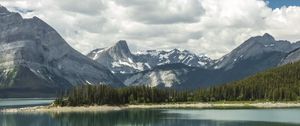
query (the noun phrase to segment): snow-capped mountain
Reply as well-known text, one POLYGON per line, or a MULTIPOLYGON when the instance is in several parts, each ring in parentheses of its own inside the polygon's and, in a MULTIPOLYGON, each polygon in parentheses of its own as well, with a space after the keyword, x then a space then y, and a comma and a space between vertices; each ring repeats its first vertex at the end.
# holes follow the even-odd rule
MULTIPOLYGON (((208 67, 196 68, 192 69, 187 66, 183 66, 179 67, 175 65, 172 67, 163 65, 155 68, 154 69, 136 73, 126 77, 123 81, 126 85, 144 85, 153 86, 181 88, 187 88, 204 87, 226 83, 244 78, 265 70, 278 66, 279 63, 284 62, 294 62, 299 60, 300 51, 295 49, 300 47, 300 43, 291 43, 287 41, 276 41, 272 36, 268 34, 264 34, 263 36, 258 36, 250 38, 238 47, 228 54, 224 56, 221 59, 214 61, 209 60, 216 63, 208 67)), ((156 51, 146 53, 146 55, 153 55, 157 56, 156 51)), ((143 56, 144 54, 140 54, 143 56)))
POLYGON ((143 52, 131 53, 125 40, 121 40, 113 46, 109 48, 104 48, 96 49, 87 54, 87 56, 94 60, 110 69, 114 73, 133 73, 151 69, 157 66, 162 65, 168 64, 181 63, 193 67, 207 68, 211 65, 212 61, 211 59, 204 55, 199 56, 186 50, 182 50, 174 49, 169 51, 165 51, 149 50, 143 52))
MULTIPOLYGON (((18 13, 10 12, 4 7, 0 5, 0 83, 1 95, 2 97, 9 94, 10 97, 21 95, 21 92, 31 92, 27 95, 32 95, 36 93, 45 93, 45 95, 54 94, 57 90, 61 90, 65 88, 83 84, 107 84, 115 86, 123 85, 108 69, 85 56, 70 47, 60 35, 51 27, 40 19, 36 17, 25 19, 18 13), (12 90, 14 93, 10 94, 12 90)), ((42 98, 42 95, 38 96, 42 98)))
POLYGON ((153 50, 149 50, 142 52, 136 52, 135 55, 136 57, 140 58, 140 61, 144 61, 148 63, 151 67, 154 67, 158 65, 170 64, 179 63, 185 64, 185 65, 193 67, 207 68, 211 65, 212 61, 210 58, 204 55, 197 55, 187 50, 186 50, 172 49, 174 50, 166 51, 162 50, 162 51, 153 50), (149 61, 149 57, 151 57, 150 59, 149 61))
POLYGON ((126 42, 127 41, 122 40, 118 42, 113 46, 109 48, 107 48, 97 49, 90 52, 87 56, 99 63, 105 66, 110 69, 113 73, 131 73, 139 71, 142 71, 147 69, 147 64, 145 63, 140 62, 136 61, 135 57, 130 51, 126 42))

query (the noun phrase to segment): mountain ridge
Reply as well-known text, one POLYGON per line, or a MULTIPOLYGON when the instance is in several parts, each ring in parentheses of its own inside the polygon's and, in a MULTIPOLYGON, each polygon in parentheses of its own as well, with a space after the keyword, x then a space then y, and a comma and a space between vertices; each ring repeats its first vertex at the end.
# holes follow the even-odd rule
POLYGON ((221 100, 232 101, 255 101, 259 100, 272 101, 294 101, 299 100, 300 92, 299 93, 300 67, 300 62, 298 61, 293 63, 289 64, 282 65, 282 66, 270 69, 263 72, 260 72, 254 75, 241 80, 228 83, 224 85, 212 87, 207 89, 200 90, 198 93, 202 97, 204 101, 217 101, 221 100))
POLYGON ((87 56, 94 60, 110 69, 113 73, 133 73, 151 69, 157 66, 161 65, 177 63, 181 63, 185 64, 189 66, 198 67, 208 67, 210 64, 211 59, 203 55, 199 56, 186 50, 182 50, 175 49, 168 51, 147 50, 143 52, 131 53, 125 40, 122 40, 118 42, 113 46, 108 48, 99 48, 94 50, 87 54, 87 56), (121 50, 120 47, 125 47, 121 50), (118 48, 118 50, 115 49, 118 48), (114 52, 116 53, 111 53, 114 52))
POLYGON ((219 59, 214 66, 217 69, 222 69, 220 68, 228 69, 226 70, 231 69, 231 68, 237 60, 241 60, 268 52, 279 52, 288 53, 293 50, 300 47, 300 43, 292 43, 288 41, 279 40, 275 40, 274 37, 267 33, 266 33, 262 36, 258 36, 252 37, 247 40, 239 46, 229 53, 219 59))
MULTIPOLYGON (((52 94, 47 94, 53 96, 59 90, 63 90, 68 87, 85 84, 108 84, 114 86, 122 86, 123 84, 105 67, 88 58, 72 48, 52 27, 37 17, 23 19, 20 14, 8 11, 5 7, 1 7, 0 18, 0 83, 0 87, 2 91, 0 97, 6 95, 2 93, 7 91, 4 90, 20 90, 24 91, 23 86, 28 87, 27 93, 30 91, 43 93, 44 90, 53 89, 52 94), (25 76, 27 72, 32 77, 25 76)), ((27 97, 25 92, 21 97, 27 97)), ((17 97, 19 96, 11 95, 17 97)))
MULTIPOLYGON (((209 64, 207 67, 199 67, 193 66, 197 68, 192 70, 188 68, 190 66, 182 62, 178 62, 186 65, 185 68, 180 67, 188 71, 176 71, 176 68, 166 68, 168 63, 160 64, 156 62, 156 66, 155 66, 145 70, 136 71, 132 73, 125 73, 127 72, 117 74, 126 85, 139 85, 137 82, 140 82, 140 85, 146 85, 151 86, 156 85, 165 86, 177 88, 179 82, 183 83, 179 86, 185 86, 189 88, 202 87, 206 87, 212 85, 217 85, 230 82, 235 81, 265 70, 278 66, 287 55, 297 48, 300 48, 300 43, 292 43, 288 41, 280 40, 275 40, 275 38, 266 32, 264 35, 252 37, 247 40, 229 53, 217 60, 212 60, 207 57, 209 64), (160 78, 158 81, 157 77, 158 73, 166 77, 167 78, 160 78), (171 84, 167 82, 174 82, 174 85, 171 84), (178 75, 184 76, 185 77, 176 76, 178 75)), ((189 51, 181 51, 177 49, 174 49, 169 51, 163 51, 149 50, 142 52, 140 52, 130 55, 134 59, 134 56, 142 56, 142 59, 148 63, 147 61, 156 61, 151 58, 153 56, 158 56, 161 54, 168 60, 169 57, 175 57, 173 56, 168 56, 169 53, 172 54, 175 52, 181 52, 174 54, 178 54, 189 51)), ((135 63, 136 60, 132 60, 128 63, 135 63)), ((89 57, 93 59, 92 55, 89 57)), ((169 63, 171 64, 177 64, 175 63, 169 63)), ((99 52, 102 53, 103 51, 99 52)))

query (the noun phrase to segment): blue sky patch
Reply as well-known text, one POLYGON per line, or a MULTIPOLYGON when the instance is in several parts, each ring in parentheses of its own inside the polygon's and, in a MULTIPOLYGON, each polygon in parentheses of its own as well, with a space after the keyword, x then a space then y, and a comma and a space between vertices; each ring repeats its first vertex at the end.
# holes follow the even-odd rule
POLYGON ((282 6, 300 6, 300 0, 265 0, 269 2, 269 5, 268 6, 272 8, 272 9, 284 7, 282 6))

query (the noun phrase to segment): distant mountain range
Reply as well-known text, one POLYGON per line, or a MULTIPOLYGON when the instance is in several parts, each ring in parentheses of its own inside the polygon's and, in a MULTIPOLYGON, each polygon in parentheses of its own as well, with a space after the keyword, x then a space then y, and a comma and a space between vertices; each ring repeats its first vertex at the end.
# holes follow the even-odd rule
POLYGON ((251 37, 238 47, 226 55, 217 60, 213 60, 204 55, 198 55, 186 50, 175 49, 166 51, 162 50, 149 50, 142 52, 132 53, 129 49, 126 41, 122 40, 118 42, 112 47, 95 49, 85 56, 75 50, 50 26, 37 17, 27 19, 23 19, 20 14, 8 11, 5 7, 0 6, 0 97, 53 97, 60 91, 79 85, 93 85, 106 84, 116 87, 145 85, 153 87, 163 87, 181 89, 192 89, 200 87, 205 87, 222 84, 242 79, 268 69, 282 65, 297 62, 300 58, 300 42, 293 43, 286 41, 276 40, 270 35, 266 33, 262 36, 251 37))
POLYGON ((186 50, 182 50, 175 49, 168 51, 148 50, 144 52, 138 52, 134 54, 129 50, 126 40, 122 40, 118 42, 113 46, 108 48, 99 48, 94 50, 87 54, 87 56, 94 60, 110 69, 114 73, 119 73, 123 74, 134 73, 152 69, 157 66, 168 64, 181 63, 192 67, 207 68, 211 66, 212 60, 204 55, 199 56, 186 50))
POLYGON ((143 52, 139 52, 135 54, 131 53, 125 40, 120 41, 112 47, 93 50, 87 56, 110 69, 125 85, 130 86, 143 85, 164 87, 185 88, 205 87, 218 84, 226 83, 232 81, 238 80, 264 70, 284 64, 297 61, 300 59, 300 42, 293 43, 286 41, 278 40, 280 41, 275 40, 271 35, 266 33, 262 36, 251 37, 238 47, 226 55, 217 60, 213 60, 204 55, 198 56, 195 54, 185 50, 181 51, 177 49, 174 49, 170 51, 162 51, 150 50, 143 52))

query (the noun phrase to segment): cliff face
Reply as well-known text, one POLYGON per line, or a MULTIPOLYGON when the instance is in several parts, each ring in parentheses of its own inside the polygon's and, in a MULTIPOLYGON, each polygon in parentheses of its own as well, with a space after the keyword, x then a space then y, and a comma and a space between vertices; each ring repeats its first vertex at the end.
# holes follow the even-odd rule
POLYGON ((279 65, 283 65, 291 63, 294 63, 300 61, 300 48, 295 50, 294 50, 287 55, 281 62, 279 65))
POLYGON ((16 13, 10 12, 5 8, 1 6, 0 10, 0 86, 1 90, 8 89, 22 89, 26 88, 31 89, 43 89, 53 88, 53 90, 63 89, 69 87, 84 84, 108 84, 114 86, 122 86, 123 84, 114 77, 109 70, 78 52, 68 45, 64 39, 51 27, 40 19, 36 17, 28 19, 23 19, 20 14, 16 13), (30 76, 24 77, 27 75, 32 75, 30 76))

